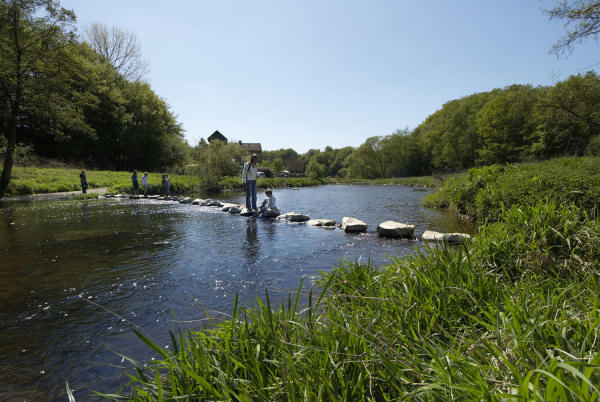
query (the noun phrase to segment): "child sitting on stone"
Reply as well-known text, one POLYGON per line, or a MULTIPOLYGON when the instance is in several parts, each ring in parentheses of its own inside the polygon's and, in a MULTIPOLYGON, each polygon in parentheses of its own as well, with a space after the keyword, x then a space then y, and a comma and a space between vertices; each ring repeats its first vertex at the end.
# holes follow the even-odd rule
POLYGON ((273 195, 271 189, 266 189, 264 194, 268 197, 263 201, 259 210, 256 214, 256 216, 270 217, 277 217, 280 213, 278 208, 276 204, 276 199, 273 195))

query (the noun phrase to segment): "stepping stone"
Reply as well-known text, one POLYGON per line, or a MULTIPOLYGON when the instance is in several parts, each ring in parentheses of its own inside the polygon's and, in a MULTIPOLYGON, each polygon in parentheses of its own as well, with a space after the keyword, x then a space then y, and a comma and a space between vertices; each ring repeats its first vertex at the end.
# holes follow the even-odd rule
POLYGON ((433 231, 425 231, 422 236, 421 239, 426 242, 444 242, 454 244, 461 244, 468 239, 470 239, 470 235, 463 233, 444 233, 433 231))
POLYGON ((255 213, 251 210, 246 209, 245 207, 240 210, 240 215, 243 216, 253 216, 254 214, 255 213))
POLYGON ((203 205, 201 204, 205 201, 201 199, 194 199, 192 202, 193 205, 203 205))
POLYGON ((224 203, 221 209, 223 212, 227 212, 233 207, 238 207, 238 209, 241 209, 239 205, 238 204, 228 203, 224 203))
POLYGON ((277 219, 285 220, 289 222, 305 222, 311 219, 309 217, 308 215, 293 212, 289 212, 285 214, 283 214, 278 216, 277 219))
POLYGON ((191 199, 192 198, 186 197, 181 199, 178 201, 182 204, 191 204, 193 200, 191 199))
POLYGON ((404 238, 413 239, 415 226, 413 225, 401 223, 393 221, 387 221, 380 223, 377 227, 377 231, 379 236, 383 237, 396 238, 404 238))
POLYGON ((241 206, 237 205, 232 205, 234 206, 229 207, 228 212, 231 214, 238 214, 242 211, 241 206))
POLYGON ((342 222, 342 230, 348 233, 356 233, 365 232, 367 228, 367 224, 364 222, 358 219, 350 217, 343 217, 342 222))
POLYGON ((208 206, 221 207, 224 206, 222 205, 224 204, 217 200, 208 200, 211 201, 204 205, 208 206))
POLYGON ((316 227, 331 228, 331 229, 335 228, 336 224, 335 220, 331 219, 312 219, 308 221, 307 220, 306 224, 312 226, 316 227))

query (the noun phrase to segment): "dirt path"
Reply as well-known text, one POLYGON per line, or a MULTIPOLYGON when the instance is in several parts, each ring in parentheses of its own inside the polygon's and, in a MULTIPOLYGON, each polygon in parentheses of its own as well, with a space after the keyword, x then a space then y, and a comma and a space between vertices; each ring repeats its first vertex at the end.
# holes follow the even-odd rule
MULTIPOLYGON (((19 196, 13 197, 7 197, 0 199, 0 201, 26 201, 49 200, 67 200, 74 195, 81 194, 81 190, 77 191, 61 192, 51 193, 47 193, 28 195, 19 196)), ((103 195, 108 191, 108 187, 103 187, 101 188, 88 189, 87 192, 88 193, 103 195)))

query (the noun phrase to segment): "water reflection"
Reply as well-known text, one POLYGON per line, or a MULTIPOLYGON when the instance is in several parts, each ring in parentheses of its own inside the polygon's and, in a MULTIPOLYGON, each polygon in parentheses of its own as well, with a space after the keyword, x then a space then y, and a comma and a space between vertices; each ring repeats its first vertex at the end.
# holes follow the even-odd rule
POLYGON ((260 242, 257 236, 257 228, 258 224, 256 219, 247 219, 246 224, 246 236, 243 245, 244 258, 245 258, 248 265, 253 265, 257 262, 260 252, 260 242))

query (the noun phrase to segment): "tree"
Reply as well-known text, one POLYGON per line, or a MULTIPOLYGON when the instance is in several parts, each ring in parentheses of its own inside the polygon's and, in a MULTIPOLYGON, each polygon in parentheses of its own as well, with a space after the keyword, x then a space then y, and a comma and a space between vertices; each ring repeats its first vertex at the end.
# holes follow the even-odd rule
POLYGON ((484 107, 478 112, 476 119, 480 144, 479 153, 479 163, 486 165, 495 163, 518 162, 526 159, 531 153, 531 145, 534 141, 534 131, 535 123, 531 115, 540 92, 530 86, 518 85, 512 85, 486 103, 484 107))
POLYGON ((545 92, 536 105, 534 116, 536 123, 536 141, 533 145, 533 150, 538 158, 543 159, 551 157, 567 155, 583 155, 593 137, 600 133, 600 78, 595 72, 589 72, 584 75, 574 75, 550 88, 545 92))
POLYGON ((55 0, 0 0, 0 86, 4 99, 3 112, 5 123, 1 125, 7 140, 7 147, 2 174, 0 178, 0 199, 4 194, 9 184, 14 163, 18 128, 23 115, 23 111, 45 100, 54 102, 61 101, 61 93, 41 91, 50 77, 46 69, 52 60, 56 61, 62 49, 73 40, 73 34, 67 29, 76 21, 73 12, 60 7, 55 0))
POLYGON ((553 8, 545 11, 551 20, 566 20, 565 27, 567 31, 566 36, 555 43, 550 51, 558 55, 572 52, 575 44, 580 43, 590 37, 597 39, 600 34, 600 0, 563 0, 553 8))
POLYGON ((317 154, 314 154, 310 159, 307 165, 305 175, 312 179, 321 178, 326 175, 326 166, 323 164, 318 162, 317 154))
POLYGON ((135 34, 131 32, 122 30, 114 26, 109 28, 103 24, 95 23, 86 28, 86 36, 92 48, 101 55, 110 64, 126 79, 130 81, 141 81, 148 71, 147 63, 143 59, 141 55, 141 47, 135 34))

